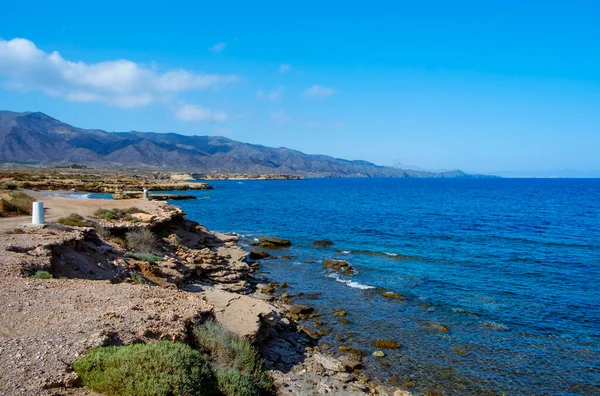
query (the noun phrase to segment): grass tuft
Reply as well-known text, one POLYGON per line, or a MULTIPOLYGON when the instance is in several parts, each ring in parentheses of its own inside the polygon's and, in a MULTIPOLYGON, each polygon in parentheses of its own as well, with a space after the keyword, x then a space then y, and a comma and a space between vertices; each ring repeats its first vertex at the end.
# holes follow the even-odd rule
POLYGON ((154 255, 150 253, 130 252, 126 252, 125 255, 126 258, 131 258, 142 261, 145 261, 151 264, 156 264, 157 262, 164 261, 164 257, 154 255))
POLYGON ((87 227, 88 225, 87 221, 80 215, 76 213, 71 213, 69 216, 61 218, 57 220, 57 223, 62 224, 67 226, 80 227, 87 227))
POLYGON ((46 271, 38 270, 37 272, 30 276, 30 278, 39 279, 51 279, 54 277, 50 273, 46 271))
POLYGON ((114 346, 93 348, 83 357, 75 361, 72 368, 81 378, 83 385, 94 391, 107 395, 137 395, 141 396, 170 395, 217 395, 217 382, 215 374, 201 352, 195 350, 184 344, 167 341, 159 341, 153 344, 136 344, 125 346, 114 346))

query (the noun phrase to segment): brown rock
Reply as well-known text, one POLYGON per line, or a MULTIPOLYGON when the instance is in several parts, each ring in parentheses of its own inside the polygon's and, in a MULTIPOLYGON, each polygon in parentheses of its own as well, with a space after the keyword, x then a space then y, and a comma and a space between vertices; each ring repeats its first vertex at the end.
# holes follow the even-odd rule
POLYGON ((333 242, 328 240, 315 240, 317 241, 313 241, 312 244, 314 246, 325 247, 334 245, 333 244, 333 242))
POLYGON ((258 246, 264 247, 267 248, 286 248, 290 246, 291 246, 291 242, 289 240, 280 238, 270 237, 260 237, 258 242, 258 246))
POLYGON ((373 343, 375 347, 380 348, 397 349, 402 347, 402 345, 393 340, 377 340, 373 343))
POLYGON ((264 259, 270 257, 270 255, 268 252, 258 249, 252 249, 249 255, 249 258, 252 260, 257 260, 264 259))

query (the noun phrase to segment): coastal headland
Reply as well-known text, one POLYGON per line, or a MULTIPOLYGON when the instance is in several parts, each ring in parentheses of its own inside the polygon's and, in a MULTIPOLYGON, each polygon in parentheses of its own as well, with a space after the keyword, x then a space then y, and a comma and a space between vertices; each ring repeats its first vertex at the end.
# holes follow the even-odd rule
POLYGON ((73 369, 73 363, 93 347, 155 342, 163 339, 191 345, 190 330, 208 321, 215 321, 227 331, 250 341, 262 356, 276 394, 311 395, 325 392, 350 395, 359 394, 405 395, 409 393, 370 381, 360 370, 360 357, 350 351, 333 353, 316 342, 319 336, 305 329, 295 321, 319 315, 310 307, 293 305, 293 297, 284 293, 285 285, 269 283, 253 273, 261 264, 248 258, 248 253, 238 246, 236 235, 211 232, 200 224, 187 219, 180 208, 161 202, 137 199, 125 200, 100 200, 42 196, 27 190, 36 199, 42 200, 46 208, 46 226, 31 226, 27 216, 0 217, 0 296, 5 303, 0 309, 0 336, 3 360, 0 364, 1 394, 91 394, 73 369))

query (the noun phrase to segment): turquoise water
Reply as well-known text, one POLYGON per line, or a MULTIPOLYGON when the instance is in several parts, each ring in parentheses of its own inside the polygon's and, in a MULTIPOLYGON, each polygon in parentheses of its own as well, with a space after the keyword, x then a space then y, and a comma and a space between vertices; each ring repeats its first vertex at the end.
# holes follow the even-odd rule
POLYGON ((294 246, 275 255, 292 254, 294 259, 262 260, 264 275, 271 280, 290 283, 290 293, 321 293, 297 298, 297 303, 309 303, 325 314, 320 318, 333 331, 321 341, 330 345, 348 345, 364 350, 366 372, 373 378, 410 387, 418 394, 430 389, 452 394, 600 394, 600 180, 488 179, 321 179, 298 181, 237 181, 211 182, 215 190, 194 192, 199 197, 211 196, 207 199, 173 202, 210 229, 241 234, 246 244, 263 235, 289 238, 294 246), (319 261, 327 258, 347 260, 358 272, 350 277, 325 272, 319 261), (404 345, 400 350, 387 350, 384 360, 371 357, 374 339, 393 339, 404 345), (347 309, 349 324, 340 323, 330 315, 335 309, 347 309), (379 293, 390 290, 407 297, 403 301, 384 299, 379 293), (330 239, 335 245, 318 249, 310 244, 317 239, 330 239))

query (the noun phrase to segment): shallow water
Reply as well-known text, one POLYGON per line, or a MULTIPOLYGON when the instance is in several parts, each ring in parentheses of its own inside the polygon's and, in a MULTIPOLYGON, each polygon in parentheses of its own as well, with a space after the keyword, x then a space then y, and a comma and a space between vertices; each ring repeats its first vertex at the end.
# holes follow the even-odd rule
POLYGON ((247 243, 262 234, 292 239, 293 247, 275 255, 288 254, 296 258, 263 260, 263 269, 270 280, 290 283, 290 294, 320 292, 318 298, 301 297, 296 300, 318 307, 332 332, 322 340, 329 345, 350 345, 366 352, 366 371, 374 378, 411 387, 414 391, 437 390, 452 394, 600 394, 600 180, 484 179, 329 179, 296 181, 210 181, 216 190, 193 192, 202 200, 173 202, 183 208, 191 218, 214 230, 241 233, 247 243), (346 260, 359 271, 351 277, 327 273, 319 262, 326 258, 346 260), (404 345, 400 350, 386 350, 387 357, 379 360, 372 357, 374 339, 393 339, 404 345), (348 324, 340 323, 329 314, 340 307, 348 311, 348 324), (382 298, 381 291, 392 291, 407 297, 403 301, 382 298), (335 245, 325 248, 312 247, 315 239, 330 239, 335 245))

